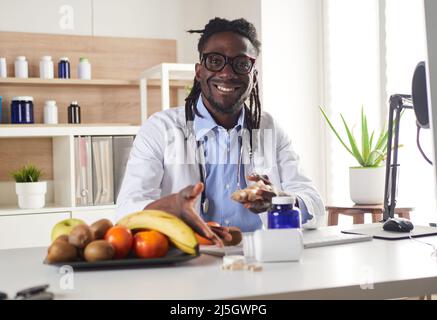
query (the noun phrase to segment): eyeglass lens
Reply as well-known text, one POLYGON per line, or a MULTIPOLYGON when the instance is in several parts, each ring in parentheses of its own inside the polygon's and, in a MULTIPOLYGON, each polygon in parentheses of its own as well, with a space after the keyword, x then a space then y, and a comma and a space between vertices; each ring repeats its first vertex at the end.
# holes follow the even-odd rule
POLYGON ((205 55, 205 67, 210 71, 218 72, 222 70, 227 63, 231 64, 233 71, 238 74, 246 74, 250 72, 253 66, 253 62, 251 58, 243 55, 232 58, 227 57, 220 54, 212 53, 214 54, 209 54, 205 55))

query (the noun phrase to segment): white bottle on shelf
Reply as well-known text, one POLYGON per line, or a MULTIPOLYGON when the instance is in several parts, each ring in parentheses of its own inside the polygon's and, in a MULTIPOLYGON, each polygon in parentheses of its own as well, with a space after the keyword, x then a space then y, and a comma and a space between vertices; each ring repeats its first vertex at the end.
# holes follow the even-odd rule
POLYGON ((54 65, 51 56, 43 56, 40 62, 40 78, 43 79, 53 79, 54 77, 54 65))
POLYGON ((58 122, 58 109, 56 105, 56 101, 52 100, 48 100, 45 102, 44 111, 44 123, 47 124, 57 124, 58 122))
POLYGON ((2 57, 0 57, 0 78, 6 78, 7 76, 7 69, 6 58, 2 57))
POLYGON ((15 77, 18 78, 28 78, 28 63, 26 60, 25 56, 18 56, 15 61, 15 77))
POLYGON ((91 65, 86 57, 81 57, 78 66, 78 78, 81 79, 86 80, 90 80, 91 78, 91 65))

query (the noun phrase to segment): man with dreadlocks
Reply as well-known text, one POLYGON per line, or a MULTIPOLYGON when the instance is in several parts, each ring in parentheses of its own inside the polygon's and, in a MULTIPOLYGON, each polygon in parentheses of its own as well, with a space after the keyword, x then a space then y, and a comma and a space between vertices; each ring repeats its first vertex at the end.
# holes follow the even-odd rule
POLYGON ((117 200, 119 216, 143 209, 159 209, 178 215, 201 234, 220 244, 222 239, 230 239, 226 228, 211 230, 204 221, 215 221, 224 226, 237 226, 244 232, 253 231, 262 227, 265 217, 262 213, 268 210, 273 196, 284 193, 296 195, 296 204, 301 209, 303 227, 316 228, 322 220, 325 211, 321 198, 309 179, 302 174, 299 168, 298 157, 292 149, 290 140, 269 114, 261 111, 257 77, 256 60, 260 52, 260 46, 254 25, 243 19, 229 20, 214 17, 202 30, 192 30, 188 32, 201 34, 198 46, 200 61, 195 67, 195 79, 184 108, 174 108, 156 113, 147 120, 137 136, 127 165, 125 177, 117 200), (260 180, 268 187, 258 189, 256 200, 240 203, 230 199, 233 192, 260 180), (183 154, 183 163, 174 159, 183 154))

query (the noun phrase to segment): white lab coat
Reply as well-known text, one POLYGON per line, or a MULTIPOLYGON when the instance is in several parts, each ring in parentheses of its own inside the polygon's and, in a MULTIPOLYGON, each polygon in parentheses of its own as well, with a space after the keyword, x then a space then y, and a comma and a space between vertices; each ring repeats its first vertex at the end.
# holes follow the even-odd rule
MULTIPOLYGON (((200 181, 200 172, 199 165, 196 159, 197 152, 194 133, 191 124, 186 125, 184 108, 180 107, 158 112, 153 115, 142 125, 136 138, 128 161, 124 178, 117 200, 117 220, 127 214, 141 210, 151 202, 163 196, 178 192, 186 186, 195 184, 200 181)), ((245 175, 254 172, 262 174, 267 174, 273 184, 287 193, 294 194, 304 201, 309 213, 314 217, 302 226, 308 228, 315 228, 323 222, 325 213, 323 201, 309 179, 302 172, 299 166, 299 156, 292 150, 291 142, 285 133, 268 113, 263 111, 260 130, 254 131, 252 160, 250 160, 249 143, 244 143, 242 155, 245 175)), ((197 212, 200 212, 200 198, 197 204, 197 212)), ((262 214, 262 219, 265 226, 266 216, 262 214)))

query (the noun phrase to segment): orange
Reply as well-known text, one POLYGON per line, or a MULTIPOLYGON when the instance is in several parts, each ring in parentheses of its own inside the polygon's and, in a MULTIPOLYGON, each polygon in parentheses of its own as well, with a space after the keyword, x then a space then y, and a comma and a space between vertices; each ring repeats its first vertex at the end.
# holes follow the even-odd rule
POLYGON ((210 240, 207 238, 202 236, 197 233, 195 233, 195 236, 197 240, 200 245, 213 245, 214 243, 210 240))
POLYGON ((169 243, 167 237, 161 233, 157 231, 152 230, 150 231, 142 231, 135 234, 133 244, 133 250, 136 256, 140 258, 158 258, 163 257, 167 254, 169 247, 169 243))
POLYGON ((113 246, 115 250, 114 259, 120 259, 126 257, 129 253, 131 249, 133 240, 132 234, 130 230, 124 227, 120 226, 116 226, 109 228, 103 239, 107 241, 113 246))

